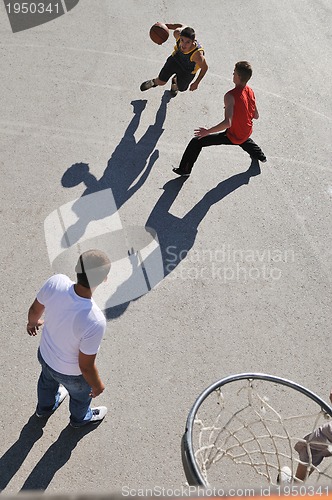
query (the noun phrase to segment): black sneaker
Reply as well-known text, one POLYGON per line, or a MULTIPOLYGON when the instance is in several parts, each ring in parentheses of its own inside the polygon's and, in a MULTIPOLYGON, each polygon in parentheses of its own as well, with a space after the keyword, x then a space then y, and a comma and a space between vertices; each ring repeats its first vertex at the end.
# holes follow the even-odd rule
POLYGON ((156 86, 156 85, 153 79, 152 80, 148 80, 142 83, 140 87, 141 92, 142 91, 145 91, 151 88, 156 86))
POLYGON ((179 168, 173 168, 172 171, 178 175, 185 177, 189 177, 190 175, 190 173, 187 173, 183 171, 179 168))

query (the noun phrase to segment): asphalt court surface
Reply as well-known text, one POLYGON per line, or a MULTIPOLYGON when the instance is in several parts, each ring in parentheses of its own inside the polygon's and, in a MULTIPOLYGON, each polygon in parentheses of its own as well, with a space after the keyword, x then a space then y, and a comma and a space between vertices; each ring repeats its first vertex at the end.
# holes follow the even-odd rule
MULTIPOLYGON (((167 2, 85 0, 61 17, 32 29, 12 33, 3 3, 0 7, 0 52, 2 83, 0 96, 1 184, 1 277, 2 293, 1 406, 0 485, 6 495, 36 488, 51 493, 104 493, 159 486, 174 487, 186 484, 181 464, 180 441, 189 409, 202 389, 219 378, 241 372, 264 372, 295 380, 327 400, 331 382, 331 216, 332 190, 331 159, 331 6, 329 1, 273 0, 191 2, 190 6, 171 0, 167 2), (29 338, 25 332, 27 310, 44 280, 52 273, 47 242, 52 240, 52 227, 44 224, 49 216, 83 196, 111 188, 117 211, 96 214, 97 227, 108 227, 104 219, 113 215, 119 228, 151 226, 156 231, 169 265, 167 276, 142 297, 120 304, 109 309, 107 331, 98 356, 98 366, 107 389, 95 402, 109 407, 106 419, 95 431, 78 435, 68 431, 68 403, 64 403, 43 429, 37 428, 33 419, 39 366, 36 357, 38 338, 29 338), (216 125, 223 117, 223 94, 231 88, 234 63, 244 59, 251 61, 254 73, 250 83, 255 92, 260 119, 254 123, 253 139, 261 146, 268 159, 257 176, 248 176, 250 159, 240 148, 219 146, 202 152, 190 178, 184 182, 172 173, 196 127, 216 125), (205 48, 209 70, 198 90, 169 98, 168 87, 139 92, 142 81, 156 76, 173 46, 171 39, 160 47, 149 41, 148 30, 155 21, 191 24, 205 48)), ((93 222, 78 210, 76 214, 83 234, 93 222)))

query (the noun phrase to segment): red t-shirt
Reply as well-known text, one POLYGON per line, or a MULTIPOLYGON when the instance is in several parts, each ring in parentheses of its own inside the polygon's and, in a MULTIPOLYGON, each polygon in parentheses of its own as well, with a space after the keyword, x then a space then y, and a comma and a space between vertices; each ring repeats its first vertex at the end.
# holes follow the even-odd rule
POLYGON ((252 122, 255 112, 255 96, 253 90, 248 86, 242 87, 236 87, 227 93, 232 95, 234 99, 234 108, 231 128, 227 128, 226 134, 227 136, 233 144, 241 144, 249 138, 252 132, 252 122))

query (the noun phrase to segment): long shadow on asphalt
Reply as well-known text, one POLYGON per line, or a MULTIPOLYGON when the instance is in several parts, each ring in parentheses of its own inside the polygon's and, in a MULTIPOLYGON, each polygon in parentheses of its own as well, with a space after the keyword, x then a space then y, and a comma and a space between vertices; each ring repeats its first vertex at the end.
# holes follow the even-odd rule
POLYGON ((33 414, 23 428, 18 439, 4 454, 0 459, 0 492, 4 489, 22 465, 28 454, 34 445, 43 435, 43 429, 47 422, 47 419, 40 419, 33 414))
MULTIPOLYGON (((99 426, 90 424, 80 429, 74 429, 68 425, 61 433, 55 443, 50 447, 42 458, 34 468, 23 485, 22 490, 45 490, 50 483, 55 474, 69 459, 73 450, 81 439, 87 434, 94 430, 99 426)), ((33 414, 23 428, 17 440, 4 454, 0 459, 0 492, 5 488, 21 467, 36 442, 42 437, 44 428, 49 419, 40 419, 33 414)))
MULTIPOLYGON (((172 272, 185 257, 194 244, 198 230, 199 225, 213 205, 217 203, 240 187, 248 184, 251 177, 259 175, 261 172, 258 162, 253 160, 248 170, 244 172, 240 173, 220 182, 217 186, 209 191, 184 217, 180 218, 173 215, 170 212, 171 207, 182 188, 188 178, 182 177, 171 180, 166 183, 163 188, 163 192, 152 211, 146 223, 146 227, 152 228, 156 232, 158 237, 159 247, 156 251, 161 251, 163 260, 164 272, 165 277, 172 272)), ((125 311, 128 306, 129 302, 115 307, 106 309, 106 316, 108 320, 117 317, 125 311)), ((144 262, 145 267, 149 268, 149 260, 154 261, 153 252, 144 262)), ((116 291, 112 298, 116 300, 116 294, 122 295, 121 286, 116 291)), ((126 281, 123 286, 127 287, 131 285, 126 281)))
POLYGON ((83 437, 97 428, 101 422, 94 424, 89 424, 79 429, 75 429, 68 425, 60 434, 56 442, 52 444, 34 468, 25 482, 20 491, 33 490, 46 490, 57 471, 67 463, 70 458, 72 452, 83 437))
MULTIPOLYGON (((132 101, 134 115, 125 132, 123 137, 110 158, 102 177, 98 180, 89 170, 89 165, 85 163, 77 163, 68 168, 61 180, 63 187, 71 188, 81 183, 85 184, 86 188, 81 197, 100 191, 111 188, 117 210, 132 196, 140 189, 148 177, 159 154, 154 150, 164 130, 163 126, 166 116, 168 104, 171 98, 169 92, 165 91, 155 118, 155 123, 149 126, 141 138, 137 142, 134 135, 138 128, 141 116, 146 106, 147 100, 140 100, 132 101)), ((83 235, 87 226, 91 220, 91 216, 79 199, 72 207, 78 218, 74 224, 66 229, 62 239, 62 245, 66 249, 66 242, 70 241, 72 245, 83 235)), ((112 215, 113 206, 107 205, 101 213, 100 218, 112 215)))
MULTIPOLYGON (((115 203, 112 208, 108 205, 98 213, 98 219, 102 222, 103 218, 111 215, 125 203, 144 183, 158 158, 159 154, 155 148, 164 130, 163 126, 170 97, 169 91, 165 91, 155 118, 155 124, 151 124, 138 142, 135 138, 135 133, 139 126, 141 116, 146 106, 146 100, 132 101, 134 115, 117 147, 115 149, 102 176, 98 181, 89 171, 89 165, 82 163, 75 164, 64 173, 62 180, 62 185, 69 188, 83 182, 86 188, 80 199, 85 196, 103 190, 111 188, 115 203)), ((163 263, 163 273, 164 277, 174 270, 183 259, 194 244, 199 225, 212 206, 243 185, 248 184, 251 176, 260 175, 260 168, 257 161, 253 161, 247 171, 237 174, 221 182, 204 196, 182 219, 170 214, 170 209, 187 178, 177 178, 167 182, 163 188, 163 192, 152 211, 146 223, 146 228, 152 228, 157 234, 159 245, 155 252, 161 252, 163 263)), ((138 260, 132 259, 133 271, 132 276, 118 287, 105 309, 107 320, 117 318, 125 312, 130 302, 123 302, 123 297, 128 297, 127 291, 135 288, 135 277, 140 273, 145 274, 147 269, 152 268, 157 258, 153 251, 141 265, 138 260)), ((83 236, 92 216, 83 204, 77 201, 72 208, 76 213, 78 220, 71 226, 67 227, 64 233, 62 244, 66 248, 66 241, 74 243, 83 236)))

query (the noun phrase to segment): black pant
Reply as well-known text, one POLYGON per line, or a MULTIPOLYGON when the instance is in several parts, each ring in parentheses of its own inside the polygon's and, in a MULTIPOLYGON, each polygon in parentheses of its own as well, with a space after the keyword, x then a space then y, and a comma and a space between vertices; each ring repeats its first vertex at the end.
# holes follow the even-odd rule
MULTIPOLYGON (((194 138, 190 141, 182 157, 179 167, 184 173, 190 173, 203 147, 225 144, 226 145, 234 145, 228 138, 225 131, 217 134, 213 134, 203 137, 202 139, 194 138)), ((249 137, 246 141, 238 145, 254 159, 262 161, 266 159, 264 154, 260 147, 249 137)))

